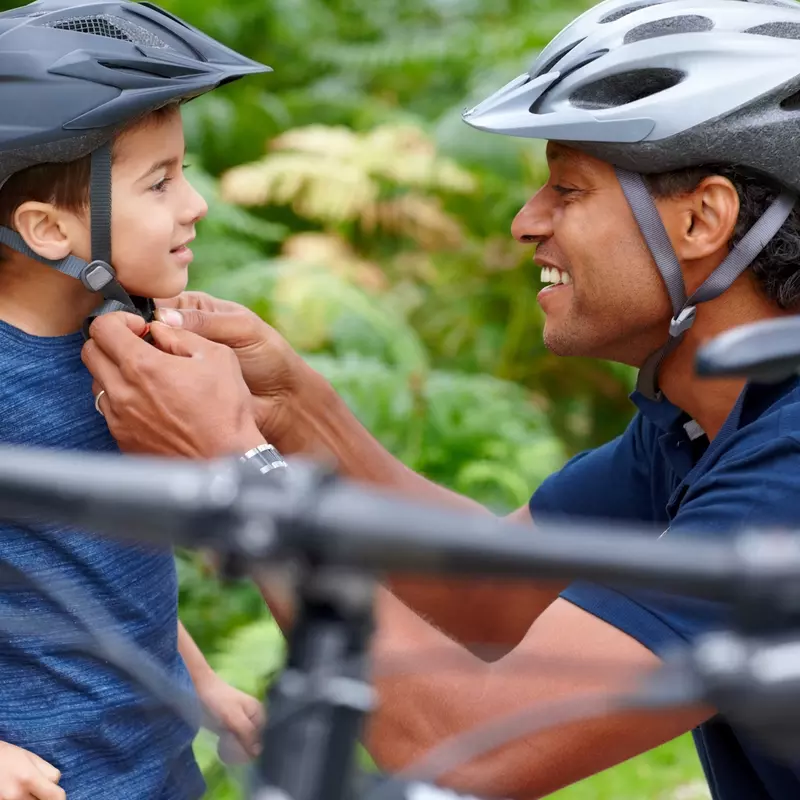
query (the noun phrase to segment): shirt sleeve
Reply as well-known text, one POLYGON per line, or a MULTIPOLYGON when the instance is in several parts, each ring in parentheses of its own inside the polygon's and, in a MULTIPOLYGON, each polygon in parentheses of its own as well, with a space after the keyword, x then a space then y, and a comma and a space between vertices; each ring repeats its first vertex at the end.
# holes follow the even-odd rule
MULTIPOLYGON (((728 537, 750 526, 769 527, 787 527, 796 524, 796 510, 800 501, 800 448, 793 437, 779 437, 745 451, 723 457, 690 487, 666 534, 671 538, 728 537)), ((630 635, 653 652, 661 654, 665 649, 730 623, 730 607, 723 603, 649 590, 633 590, 576 581, 561 594, 564 598, 630 635)))
POLYGON ((566 515, 585 519, 655 521, 652 498, 653 473, 653 452, 658 446, 655 440, 658 431, 641 414, 637 414, 622 435, 601 447, 581 453, 570 460, 563 468, 546 479, 532 496, 529 505, 533 520, 546 518, 551 519, 566 515))

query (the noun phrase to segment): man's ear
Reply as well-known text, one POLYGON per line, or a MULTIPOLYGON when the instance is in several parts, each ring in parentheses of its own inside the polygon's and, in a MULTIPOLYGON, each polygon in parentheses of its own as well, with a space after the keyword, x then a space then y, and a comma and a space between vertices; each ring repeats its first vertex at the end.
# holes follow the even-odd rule
POLYGON ((734 233, 740 209, 740 203, 737 191, 732 182, 723 176, 713 175, 702 180, 694 191, 666 201, 667 210, 665 222, 677 256, 683 264, 695 263, 711 259, 720 262, 727 255, 729 243, 734 233))
POLYGON ((13 213, 13 226, 32 250, 42 257, 53 260, 59 260, 68 256, 74 250, 70 235, 72 227, 65 218, 65 214, 61 212, 52 204, 35 201, 28 201, 21 204, 13 213))

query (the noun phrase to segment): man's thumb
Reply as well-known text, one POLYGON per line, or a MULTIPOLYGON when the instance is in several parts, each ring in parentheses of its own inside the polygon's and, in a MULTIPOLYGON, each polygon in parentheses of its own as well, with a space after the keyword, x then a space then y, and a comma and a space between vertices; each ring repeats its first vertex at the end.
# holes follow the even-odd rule
POLYGON ((150 326, 150 334, 156 347, 163 352, 172 355, 186 357, 191 357, 202 348, 202 341, 189 331, 173 328, 165 324, 156 322, 150 326))
POLYGON ((206 311, 198 309, 189 309, 159 308, 156 312, 156 319, 171 328, 180 328, 198 335, 208 340, 234 348, 242 346, 249 343, 249 338, 252 334, 246 317, 240 314, 217 311, 206 311))
POLYGON ((158 308, 155 313, 155 318, 164 324, 174 328, 179 328, 184 327, 184 313, 176 309, 166 308, 158 308))

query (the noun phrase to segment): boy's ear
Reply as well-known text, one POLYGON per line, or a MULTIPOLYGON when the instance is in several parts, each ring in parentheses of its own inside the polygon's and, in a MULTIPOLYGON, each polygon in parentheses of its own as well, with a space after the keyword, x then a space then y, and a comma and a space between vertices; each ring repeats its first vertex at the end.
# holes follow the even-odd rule
POLYGON ((13 215, 13 226, 32 250, 42 257, 53 260, 60 260, 71 254, 73 246, 70 235, 71 227, 60 211, 52 204, 35 201, 28 201, 18 206, 13 215))

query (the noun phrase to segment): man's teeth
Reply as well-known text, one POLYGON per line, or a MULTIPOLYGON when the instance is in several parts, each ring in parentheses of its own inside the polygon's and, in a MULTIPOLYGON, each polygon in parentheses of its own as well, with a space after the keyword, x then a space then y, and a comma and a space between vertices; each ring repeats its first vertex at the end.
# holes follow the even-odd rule
POLYGON ((541 272, 541 281, 544 283, 548 283, 556 285, 561 284, 567 285, 571 284, 571 275, 556 268, 543 268, 541 272))

